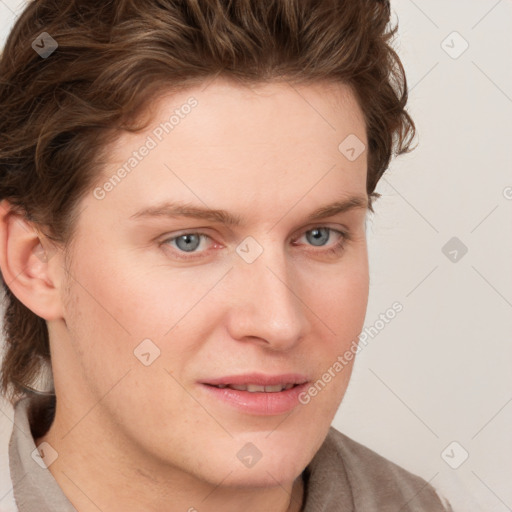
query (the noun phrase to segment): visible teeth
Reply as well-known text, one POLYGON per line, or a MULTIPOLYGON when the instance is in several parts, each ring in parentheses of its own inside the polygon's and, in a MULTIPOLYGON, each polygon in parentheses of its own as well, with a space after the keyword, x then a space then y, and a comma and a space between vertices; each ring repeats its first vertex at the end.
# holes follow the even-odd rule
POLYGON ((265 386, 264 388, 265 392, 279 392, 283 390, 285 386, 281 385, 273 385, 271 386, 265 386))
POLYGON ((253 393, 256 392, 267 392, 272 393, 279 392, 290 389, 295 386, 292 382, 291 384, 282 385, 281 384, 265 386, 252 384, 242 385, 217 385, 216 387, 223 389, 227 387, 237 390, 241 391, 245 391, 253 393))
POLYGON ((252 392, 250 393, 257 392, 264 392, 266 391, 265 386, 250 384, 246 385, 230 385, 230 387, 236 390, 245 391, 252 392))
MULTIPOLYGON (((230 388, 233 389, 243 391, 248 391, 249 386, 252 388, 254 386, 249 385, 229 385, 230 388)), ((262 386, 261 389, 262 390, 258 389, 259 390, 251 389, 251 391, 265 391, 264 390, 264 388, 262 386)))

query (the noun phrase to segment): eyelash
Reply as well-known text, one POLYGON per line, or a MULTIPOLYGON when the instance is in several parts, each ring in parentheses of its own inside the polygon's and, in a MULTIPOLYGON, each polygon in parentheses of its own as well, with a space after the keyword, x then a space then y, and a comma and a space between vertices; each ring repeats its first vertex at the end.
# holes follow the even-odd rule
MULTIPOLYGON (((303 236, 307 233, 317 229, 325 228, 332 232, 336 233, 340 235, 340 239, 334 246, 322 251, 321 249, 315 252, 331 255, 337 255, 343 251, 346 242, 350 240, 351 238, 348 232, 326 226, 316 226, 305 231, 299 238, 303 236)), ((166 239, 161 242, 160 245, 170 245, 170 243, 184 235, 197 235, 202 238, 206 237, 211 239, 211 237, 205 233, 193 231, 185 232, 166 239)), ((181 256, 187 252, 173 248, 177 258, 184 260, 191 260, 196 258, 199 256, 181 256)), ((202 254, 202 252, 197 253, 195 252, 191 252, 188 254, 202 254)))

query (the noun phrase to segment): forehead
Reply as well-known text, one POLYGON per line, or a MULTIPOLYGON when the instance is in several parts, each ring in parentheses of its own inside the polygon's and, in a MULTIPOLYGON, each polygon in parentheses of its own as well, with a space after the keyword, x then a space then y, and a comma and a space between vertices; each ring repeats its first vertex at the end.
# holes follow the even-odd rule
POLYGON ((289 207, 304 195, 302 206, 319 200, 328 192, 333 200, 365 193, 367 157, 364 150, 357 159, 349 160, 339 147, 347 138, 356 137, 362 148, 366 146, 364 116, 350 88, 342 84, 317 83, 310 85, 293 85, 285 82, 244 86, 218 79, 213 82, 172 94, 164 94, 152 102, 148 110, 152 119, 142 133, 122 135, 109 150, 109 159, 97 183, 100 187, 112 182, 102 204, 103 209, 110 206, 131 214, 149 205, 175 199, 226 209, 227 204, 250 209, 255 212, 268 210, 269 204, 289 207))

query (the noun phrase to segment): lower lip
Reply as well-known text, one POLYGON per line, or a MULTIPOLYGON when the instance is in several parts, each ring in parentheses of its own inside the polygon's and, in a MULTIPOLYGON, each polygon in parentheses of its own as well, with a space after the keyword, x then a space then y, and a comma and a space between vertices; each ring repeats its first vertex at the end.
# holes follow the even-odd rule
POLYGON ((202 388, 212 396, 246 413, 258 415, 276 415, 289 412, 299 405, 299 396, 307 387, 309 383, 305 383, 296 386, 288 390, 284 390, 280 392, 254 392, 242 391, 229 388, 219 388, 205 384, 201 384, 202 388))

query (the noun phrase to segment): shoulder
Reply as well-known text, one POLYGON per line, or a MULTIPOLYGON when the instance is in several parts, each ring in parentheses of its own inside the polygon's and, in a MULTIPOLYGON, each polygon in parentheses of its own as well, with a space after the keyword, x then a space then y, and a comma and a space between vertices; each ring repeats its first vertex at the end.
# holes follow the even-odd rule
POLYGON ((359 512, 384 512, 388 511, 415 512, 452 512, 448 504, 444 505, 432 485, 419 476, 413 474, 335 429, 331 427, 325 440, 312 462, 312 469, 318 473, 329 474, 339 481, 349 485, 354 511, 359 512))

